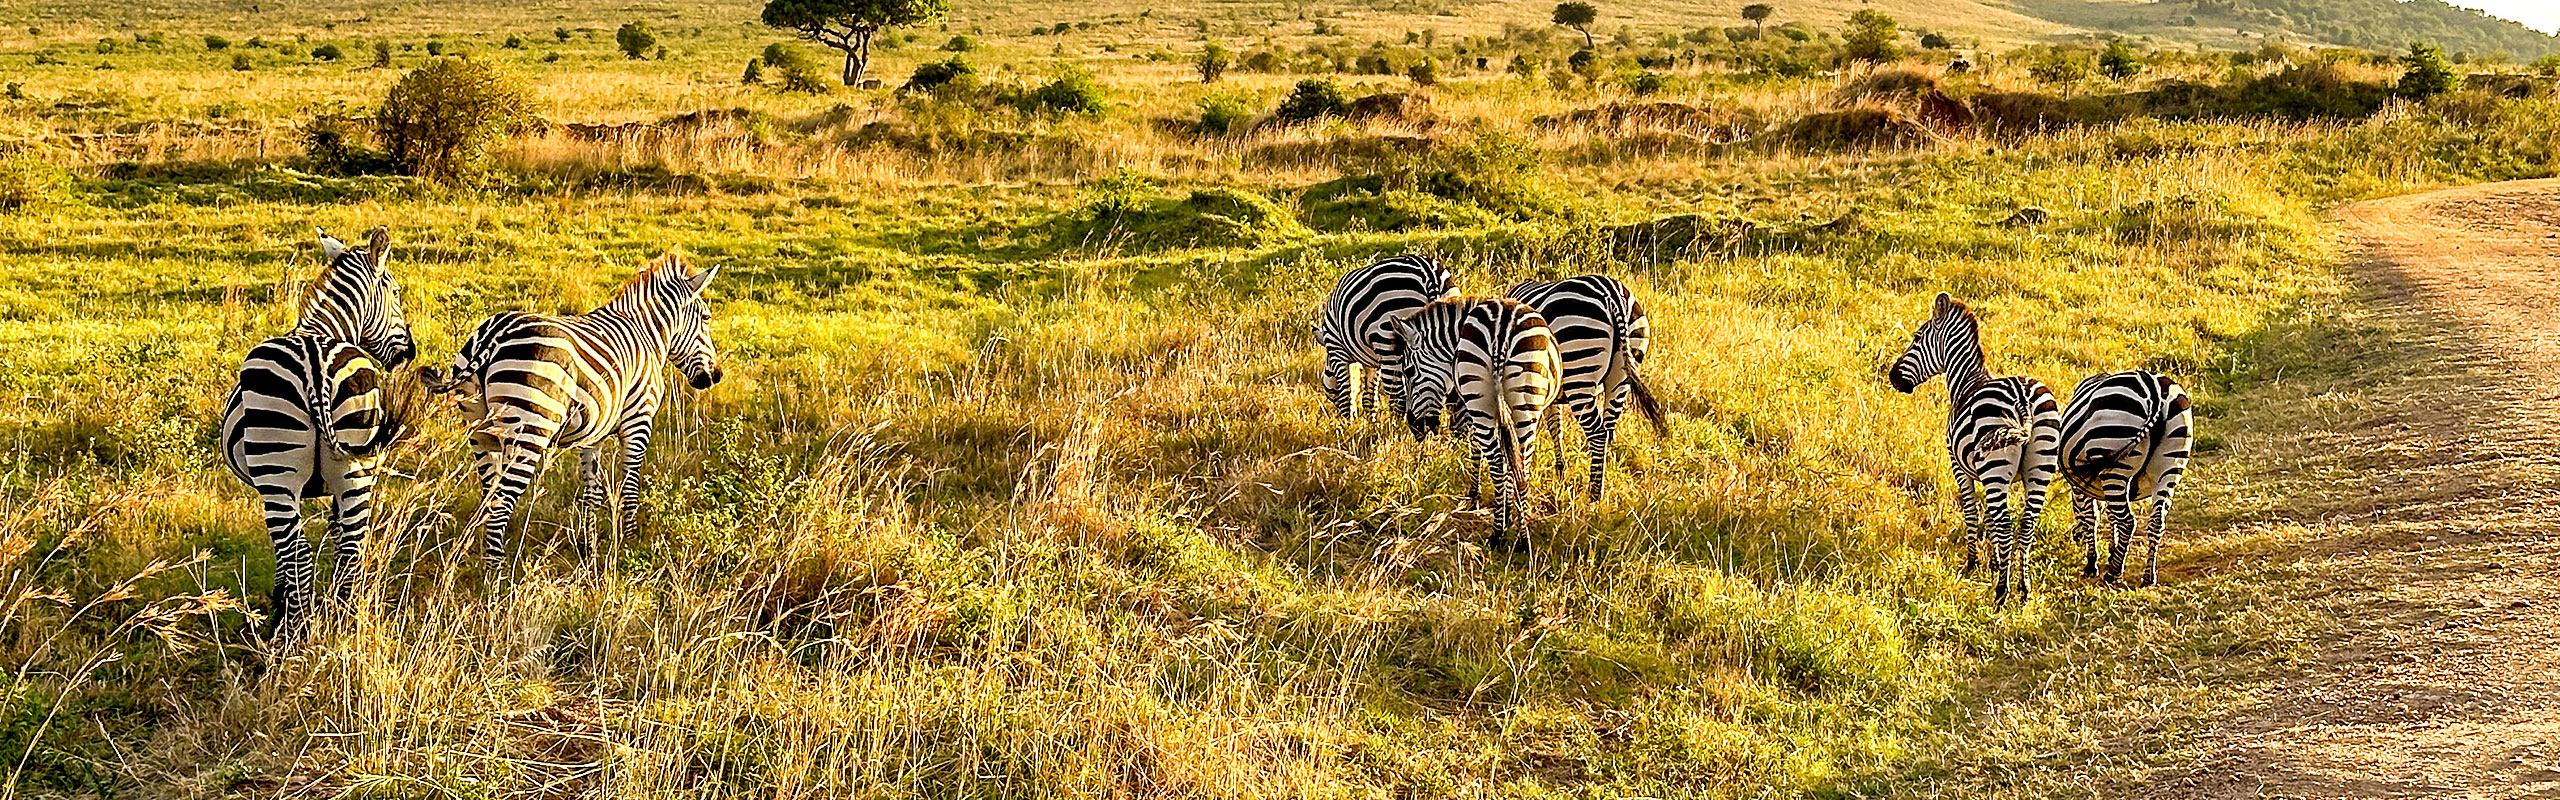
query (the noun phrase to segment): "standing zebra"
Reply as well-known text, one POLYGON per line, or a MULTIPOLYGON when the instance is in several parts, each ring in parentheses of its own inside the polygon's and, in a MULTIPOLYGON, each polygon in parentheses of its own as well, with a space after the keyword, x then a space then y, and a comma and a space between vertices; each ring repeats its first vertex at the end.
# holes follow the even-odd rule
POLYGON ((1533 307, 1507 298, 1455 297, 1439 300, 1391 323, 1400 364, 1394 371, 1410 379, 1403 409, 1416 440, 1424 439, 1440 425, 1444 407, 1456 414, 1449 423, 1453 432, 1462 426, 1470 432, 1475 464, 1470 467, 1470 500, 1480 499, 1479 468, 1490 472, 1497 489, 1496 540, 1509 542, 1538 425, 1555 399, 1561 367, 1547 322, 1533 307))
POLYGON ((635 519, 640 495, 640 468, 650 437, 653 416, 664 394, 662 367, 673 364, 696 390, 708 389, 723 378, 709 330, 711 315, 701 294, 718 269, 696 272, 672 251, 651 262, 600 309, 581 315, 559 316, 507 311, 484 320, 462 346, 449 379, 427 378, 439 391, 458 392, 465 413, 476 420, 470 438, 485 493, 481 511, 490 581, 505 577, 505 541, 517 503, 535 480, 548 453, 557 448, 582 449, 582 508, 599 511, 605 504, 604 444, 618 438, 622 473, 612 531, 618 538, 635 519))
POLYGON ((2148 496, 2150 503, 2144 587, 2156 584, 2158 551, 2172 494, 2187 465, 2191 442, 2192 402, 2182 386, 2165 375, 2137 370, 2090 377, 2076 387, 2063 418, 2062 472, 2073 491, 2075 533, 2084 545, 2083 576, 2100 576, 2096 527, 2102 513, 2112 522, 2112 544, 2103 579, 2111 584, 2121 579, 2136 528, 2132 504, 2148 496))
POLYGON ((1929 377, 1946 374, 1951 405, 1946 435, 1959 501, 1965 520, 1966 572, 1978 566, 1977 543, 1989 545, 1995 606, 2004 605, 2013 579, 2022 602, 2027 596, 2032 539, 2049 484, 2056 469, 2061 424, 2055 397, 2042 382, 2026 377, 1993 378, 1986 370, 1977 321, 1969 307, 1943 292, 1937 295, 1933 317, 1915 332, 1911 345, 1892 367, 1890 379, 1895 389, 1908 394, 1929 377), (2008 494, 2015 484, 2022 495, 2017 520, 2011 521, 2008 494))
POLYGON ((248 352, 226 404, 218 436, 232 473, 259 494, 276 559, 271 599, 276 635, 287 640, 300 636, 312 611, 314 567, 311 543, 301 530, 303 500, 330 498, 336 561, 330 581, 341 601, 352 591, 357 558, 371 523, 371 493, 382 452, 405 433, 408 407, 388 384, 391 373, 414 358, 416 351, 393 280, 386 268, 388 232, 377 226, 362 249, 350 249, 322 231, 318 240, 327 265, 306 299, 299 323, 285 335, 259 343, 248 352))
MULTIPOLYGON (((1581 428, 1589 465, 1588 497, 1597 500, 1603 493, 1606 453, 1629 397, 1659 435, 1668 436, 1668 428, 1652 394, 1637 371, 1649 351, 1649 321, 1641 304, 1623 283, 1605 276, 1588 275, 1552 282, 1523 281, 1506 289, 1504 295, 1538 309, 1550 328, 1562 366, 1557 405, 1569 408, 1581 428)), ((1565 454, 1561 444, 1561 423, 1550 429, 1557 432, 1556 469, 1561 482, 1565 468, 1565 454)))
POLYGON ((1320 312, 1315 335, 1325 354, 1323 388, 1335 412, 1345 416, 1353 415, 1355 368, 1364 373, 1359 400, 1360 411, 1374 411, 1382 394, 1393 411, 1401 412, 1402 376, 1394 368, 1396 356, 1391 327, 1394 320, 1409 315, 1429 302, 1455 294, 1451 273, 1436 260, 1419 254, 1388 257, 1342 276, 1320 312))

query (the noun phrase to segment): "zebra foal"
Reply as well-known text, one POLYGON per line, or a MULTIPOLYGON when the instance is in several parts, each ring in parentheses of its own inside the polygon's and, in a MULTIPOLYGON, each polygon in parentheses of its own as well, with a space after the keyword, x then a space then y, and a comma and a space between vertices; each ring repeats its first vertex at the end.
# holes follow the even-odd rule
POLYGON ((389 384, 391 373, 412 360, 417 352, 387 263, 388 230, 371 229, 365 247, 352 249, 322 231, 318 238, 326 266, 305 300, 299 323, 285 334, 253 346, 240 367, 237 384, 227 396, 217 436, 232 473, 259 494, 276 561, 271 597, 275 635, 286 641, 301 636, 312 610, 315 565, 311 544, 302 531, 303 501, 324 498, 331 500, 331 530, 336 557, 330 582, 341 601, 351 593, 357 557, 372 524, 372 491, 382 452, 406 433, 409 405, 389 384))
POLYGON ((1451 431, 1466 428, 1473 451, 1470 479, 1470 500, 1480 499, 1480 472, 1489 472, 1496 487, 1496 540, 1511 541, 1531 450, 1539 423, 1555 399, 1561 367, 1548 324, 1535 308, 1508 298, 1453 297, 1439 300, 1391 323, 1399 360, 1396 371, 1408 381, 1403 407, 1409 426, 1418 441, 1440 428, 1444 408, 1452 413, 1451 431))
POLYGON ((612 531, 619 538, 636 519, 640 493, 640 469, 650 438, 654 415, 665 393, 662 369, 672 364, 695 390, 709 389, 723 377, 710 333, 711 314, 702 295, 718 268, 698 272, 672 251, 654 260, 623 285, 610 303, 585 314, 560 316, 509 311, 485 319, 461 346, 449 377, 426 374, 428 385, 457 395, 465 414, 475 420, 469 437, 485 493, 478 518, 486 537, 484 554, 492 583, 505 577, 505 541, 517 506, 551 452, 562 448, 582 451, 582 509, 599 510, 606 504, 604 446, 618 441, 621 478, 612 531))
POLYGON ((1336 414, 1353 415, 1356 388, 1358 411, 1373 412, 1383 396, 1392 412, 1402 413, 1403 377, 1395 368, 1398 343, 1393 336, 1392 321, 1411 315, 1428 303, 1455 294, 1451 273, 1439 261, 1423 255, 1402 255, 1385 258, 1343 275, 1319 312, 1315 336, 1325 355, 1323 390, 1336 414))
POLYGON ((2165 375, 2139 370, 2093 376, 2083 381, 2073 392, 2062 423, 2062 472, 2071 487, 2076 536, 2084 547, 2083 575, 2119 582, 2136 532, 2133 504, 2148 498, 2147 555, 2141 586, 2156 585, 2158 549, 2172 495, 2188 464, 2192 434, 2192 402, 2182 386, 2165 375), (2102 514, 2109 520, 2113 532, 2104 571, 2100 570, 2097 525, 2102 514))
POLYGON ((2057 465, 2061 423, 2054 394, 2041 382, 2027 377, 1995 378, 1986 370, 1977 319, 1968 307, 1942 291, 1936 298, 1932 317, 1915 332, 1911 343, 1889 372, 1893 388, 1908 394, 1927 379, 1944 373, 1949 387, 1950 412, 1946 428, 1947 445, 1965 524, 1965 572, 1978 567, 1977 545, 1989 546, 1995 607, 2005 605, 2012 582, 2022 602, 2028 596, 2031 539, 2057 465), (2011 519, 2011 489, 2019 495, 2017 517, 2011 519))

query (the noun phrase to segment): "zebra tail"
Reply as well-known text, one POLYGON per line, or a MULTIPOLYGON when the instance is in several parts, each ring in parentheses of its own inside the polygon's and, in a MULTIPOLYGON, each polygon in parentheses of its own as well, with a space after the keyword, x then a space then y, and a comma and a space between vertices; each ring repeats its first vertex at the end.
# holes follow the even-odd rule
POLYGON ((1655 397, 1641 375, 1630 371, 1626 379, 1635 408, 1648 423, 1658 436, 1668 438, 1670 434, 1666 419, 1655 397))
POLYGON ((2005 420, 2005 424, 1985 434, 1977 448, 1983 450, 1998 450, 2019 446, 2032 437, 2033 429, 2031 422, 2022 420, 2005 420))
POLYGON ((351 444, 340 442, 333 437, 324 436, 341 455, 351 459, 361 459, 376 456, 396 444, 407 439, 417 431, 416 419, 419 409, 427 405, 420 383, 387 371, 378 371, 379 380, 372 390, 379 395, 379 406, 371 433, 363 442, 351 444))

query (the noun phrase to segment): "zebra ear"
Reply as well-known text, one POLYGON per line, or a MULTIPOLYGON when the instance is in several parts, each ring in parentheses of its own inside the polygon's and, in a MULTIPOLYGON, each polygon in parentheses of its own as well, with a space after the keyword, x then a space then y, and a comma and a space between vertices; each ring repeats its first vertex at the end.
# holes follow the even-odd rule
POLYGON ((320 246, 324 257, 324 261, 334 261, 346 249, 344 244, 321 229, 315 228, 320 246))
POLYGON ((1941 291, 1937 296, 1935 302, 1935 311, 1940 314, 1947 314, 1960 306, 1957 302, 1949 293, 1941 291))
POLYGON ((695 294, 699 295, 717 274, 720 268, 715 266, 685 279, 695 294))

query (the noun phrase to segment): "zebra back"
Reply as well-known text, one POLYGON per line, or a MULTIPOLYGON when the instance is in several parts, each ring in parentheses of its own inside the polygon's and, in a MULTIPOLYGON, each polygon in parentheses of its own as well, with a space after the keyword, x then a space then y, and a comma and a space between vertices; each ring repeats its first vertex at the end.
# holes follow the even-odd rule
POLYGON ((1630 393, 1640 414, 1661 435, 1668 436, 1668 427, 1657 402, 1638 371, 1650 351, 1650 321, 1635 294, 1619 280, 1594 274, 1553 281, 1524 281, 1508 287, 1502 294, 1537 309, 1550 328, 1562 367, 1558 400, 1575 404, 1576 408, 1614 406, 1622 388, 1630 393))
POLYGON ((1394 358, 1397 342, 1393 339, 1391 320, 1407 315, 1433 301, 1456 294, 1450 271, 1435 259, 1417 253, 1384 258, 1342 276, 1318 315, 1317 336, 1320 346, 1370 367, 1383 366, 1394 358))

